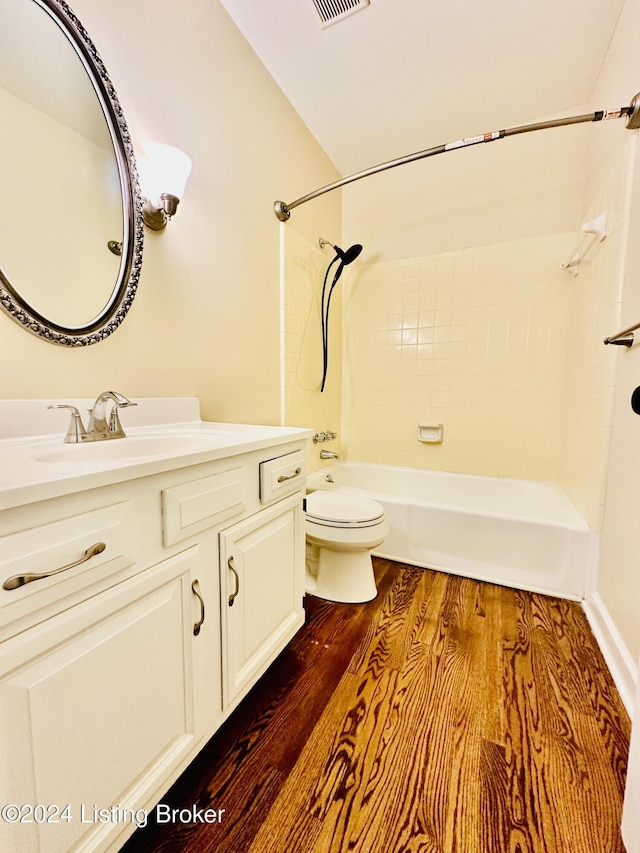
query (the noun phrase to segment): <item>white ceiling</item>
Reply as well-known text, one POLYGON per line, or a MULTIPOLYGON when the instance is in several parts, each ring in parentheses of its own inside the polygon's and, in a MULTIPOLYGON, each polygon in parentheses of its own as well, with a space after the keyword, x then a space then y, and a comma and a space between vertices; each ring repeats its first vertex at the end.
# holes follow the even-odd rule
MULTIPOLYGON (((348 174, 383 161, 446 142, 572 110, 589 102, 624 0, 386 0, 372 0, 369 6, 322 30, 312 0, 221 0, 222 4, 341 173, 348 174)), ((625 105, 634 93, 620 92, 620 104, 598 104, 593 108, 612 108, 625 105)))

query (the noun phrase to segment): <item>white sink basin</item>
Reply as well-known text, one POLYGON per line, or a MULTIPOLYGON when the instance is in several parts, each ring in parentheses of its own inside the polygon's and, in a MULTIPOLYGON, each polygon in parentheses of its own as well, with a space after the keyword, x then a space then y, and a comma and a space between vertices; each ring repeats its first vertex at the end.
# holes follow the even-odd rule
MULTIPOLYGON (((48 410, 51 400, 0 400, 0 510, 100 487, 196 465, 212 463, 233 456, 311 437, 311 430, 289 427, 202 421, 199 416, 199 404, 196 398, 138 398, 136 408, 126 410, 128 422, 123 423, 127 435, 123 438, 73 444, 63 443, 69 412, 48 410)), ((82 411, 91 407, 94 400, 77 398, 67 402, 82 411)))
POLYGON ((158 435, 130 436, 124 438, 77 444, 65 444, 54 450, 48 447, 46 451, 32 456, 32 461, 43 463, 69 463, 76 464, 115 460, 128 460, 140 458, 171 456, 203 451, 228 443, 231 433, 223 431, 209 431, 204 435, 196 435, 185 433, 158 435))

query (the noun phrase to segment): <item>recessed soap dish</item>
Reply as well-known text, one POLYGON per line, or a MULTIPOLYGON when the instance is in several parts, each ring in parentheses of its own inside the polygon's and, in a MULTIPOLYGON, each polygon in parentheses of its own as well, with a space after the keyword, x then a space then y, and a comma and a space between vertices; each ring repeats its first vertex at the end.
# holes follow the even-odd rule
POLYGON ((441 443, 443 440, 443 424, 423 423, 418 423, 418 441, 425 443, 441 443))

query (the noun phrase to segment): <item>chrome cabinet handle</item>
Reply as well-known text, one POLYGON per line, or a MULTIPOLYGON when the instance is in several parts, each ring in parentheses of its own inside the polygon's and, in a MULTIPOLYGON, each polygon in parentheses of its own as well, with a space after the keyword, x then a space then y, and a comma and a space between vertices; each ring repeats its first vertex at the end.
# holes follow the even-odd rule
POLYGON ((3 589, 8 590, 13 590, 29 583, 55 575, 75 567, 89 560, 94 556, 103 552, 106 548, 105 542, 98 542, 86 550, 81 558, 58 569, 44 573, 28 573, 20 575, 14 575, 5 580, 3 584, 3 589))
POLYGON ((194 594, 197 598, 200 604, 201 610, 200 619, 193 625, 193 632, 194 636, 198 635, 205 619, 205 604, 200 590, 198 578, 191 583, 191 588, 194 594))
POLYGON ((229 596, 228 603, 229 607, 233 606, 235 599, 239 593, 239 589, 240 585, 239 576, 233 564, 233 555, 228 560, 228 567, 234 575, 235 579, 235 591, 229 596))
POLYGON ((278 477, 277 482, 281 483, 294 478, 301 474, 302 470, 299 466, 292 474, 288 475, 282 475, 278 477))

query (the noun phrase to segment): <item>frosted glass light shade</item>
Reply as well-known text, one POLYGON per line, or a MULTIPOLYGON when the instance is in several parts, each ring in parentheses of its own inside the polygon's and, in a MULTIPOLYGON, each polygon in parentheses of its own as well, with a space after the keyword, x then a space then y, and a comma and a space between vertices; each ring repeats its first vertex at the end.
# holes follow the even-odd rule
POLYGON ((162 194, 174 196, 178 199, 182 198, 189 177, 192 169, 192 163, 188 155, 179 149, 169 145, 157 143, 147 147, 147 157, 140 161, 140 176, 144 194, 149 200, 159 203, 162 194))

